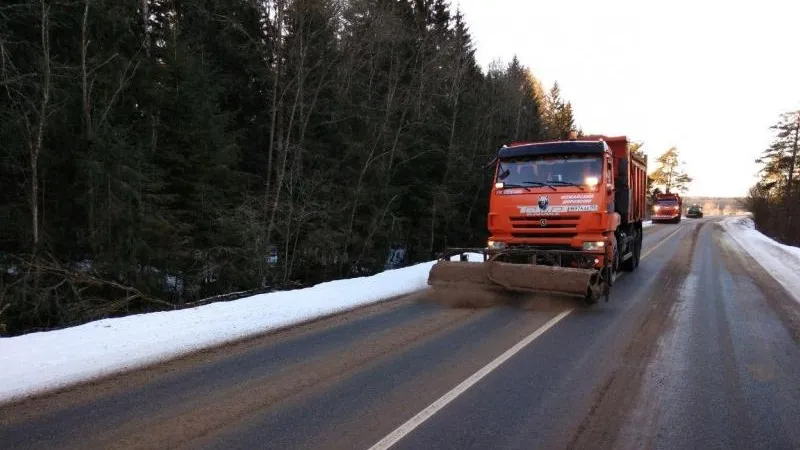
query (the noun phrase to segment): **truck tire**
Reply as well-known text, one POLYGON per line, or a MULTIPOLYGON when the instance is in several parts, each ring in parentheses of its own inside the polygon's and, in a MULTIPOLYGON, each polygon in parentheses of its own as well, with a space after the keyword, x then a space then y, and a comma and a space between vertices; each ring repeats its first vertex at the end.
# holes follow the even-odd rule
POLYGON ((642 239, 642 235, 641 231, 636 230, 634 235, 633 242, 632 256, 630 259, 623 261, 620 265, 620 269, 626 272, 633 272, 638 267, 640 259, 641 253, 642 239))
POLYGON ((613 286, 615 283, 619 272, 622 267, 620 259, 619 247, 617 246, 614 250, 613 262, 611 267, 608 270, 607 278, 607 282, 609 286, 613 286))

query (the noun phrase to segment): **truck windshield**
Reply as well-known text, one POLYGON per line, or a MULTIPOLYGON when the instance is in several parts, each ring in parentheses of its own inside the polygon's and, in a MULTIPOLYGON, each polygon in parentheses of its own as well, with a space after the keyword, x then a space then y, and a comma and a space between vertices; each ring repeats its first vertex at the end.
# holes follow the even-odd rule
POLYGON ((602 178, 602 157, 587 157, 583 155, 548 155, 520 158, 522 159, 508 159, 500 161, 496 181, 509 185, 528 186, 539 184, 563 185, 568 184, 582 185, 587 184, 587 178, 596 177, 599 182, 602 178))
POLYGON ((659 205, 664 206, 677 206, 677 201, 673 199, 665 199, 663 200, 659 200, 658 203, 659 205))

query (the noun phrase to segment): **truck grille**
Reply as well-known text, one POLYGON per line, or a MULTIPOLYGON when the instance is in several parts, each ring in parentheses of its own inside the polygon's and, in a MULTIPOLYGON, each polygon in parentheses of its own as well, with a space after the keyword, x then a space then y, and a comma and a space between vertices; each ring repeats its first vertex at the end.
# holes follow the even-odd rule
POLYGON ((551 238, 570 239, 577 235, 577 227, 580 217, 576 215, 564 215, 562 216, 544 217, 512 216, 510 219, 513 230, 511 234, 513 238, 551 238), (545 221, 543 226, 542 220, 545 221))

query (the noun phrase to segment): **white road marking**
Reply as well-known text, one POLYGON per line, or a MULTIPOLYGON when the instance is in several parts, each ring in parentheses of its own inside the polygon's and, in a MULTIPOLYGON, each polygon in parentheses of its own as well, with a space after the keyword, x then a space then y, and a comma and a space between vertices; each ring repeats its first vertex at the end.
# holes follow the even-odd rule
POLYGON ((571 313, 575 309, 567 309, 556 316, 485 366, 427 407, 370 448, 372 450, 388 449, 393 445, 452 401, 517 353, 571 313))
MULTIPOLYGON (((655 245, 647 251, 640 256, 640 260, 643 260, 653 252, 659 248, 665 243, 681 229, 681 225, 677 229, 661 240, 655 245)), ((621 272, 616 275, 616 280, 619 280, 621 277, 633 272, 621 272)))
POLYGON ((666 237, 660 241, 641 256, 640 259, 643 259, 659 248, 665 243, 673 236, 682 229, 682 226, 678 226, 676 230, 671 233, 666 237))
MULTIPOLYGON (((383 450, 391 447, 447 405, 497 368, 502 364, 535 340, 575 310, 573 308, 563 311, 482 368, 438 399, 372 446, 369 450, 383 450)), ((641 259, 645 258, 661 246, 679 231, 682 227, 678 227, 675 231, 671 233, 642 255, 641 259)))

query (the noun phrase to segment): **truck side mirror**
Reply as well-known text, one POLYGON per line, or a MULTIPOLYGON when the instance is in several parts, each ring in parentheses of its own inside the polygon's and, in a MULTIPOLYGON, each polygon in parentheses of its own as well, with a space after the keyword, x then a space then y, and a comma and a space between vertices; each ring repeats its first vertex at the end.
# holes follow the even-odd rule
POLYGON ((609 183, 607 183, 606 186, 606 192, 609 194, 613 192, 613 184, 609 183))

